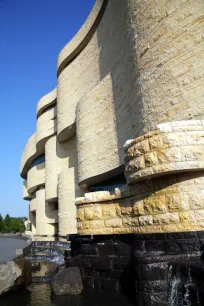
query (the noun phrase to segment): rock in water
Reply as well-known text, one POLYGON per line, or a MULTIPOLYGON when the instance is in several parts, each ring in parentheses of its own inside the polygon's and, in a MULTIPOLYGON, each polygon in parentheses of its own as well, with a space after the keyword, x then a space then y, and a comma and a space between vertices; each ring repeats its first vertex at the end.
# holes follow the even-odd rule
POLYGON ((26 286, 32 282, 31 266, 30 264, 26 258, 19 257, 5 264, 1 264, 0 267, 0 295, 6 294, 10 291, 15 291, 26 286))
POLYGON ((55 295, 76 295, 80 294, 83 290, 83 286, 81 274, 79 268, 75 267, 69 267, 61 271, 54 276, 51 281, 51 286, 53 291, 55 295))

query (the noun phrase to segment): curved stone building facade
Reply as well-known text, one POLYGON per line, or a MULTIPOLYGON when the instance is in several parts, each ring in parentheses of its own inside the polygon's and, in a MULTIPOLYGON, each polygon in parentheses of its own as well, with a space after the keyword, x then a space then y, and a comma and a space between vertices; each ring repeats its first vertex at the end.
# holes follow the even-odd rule
MULTIPOLYGON (((36 133, 30 137, 25 147, 21 163, 21 175, 24 179, 24 200, 30 200, 29 217, 32 224, 34 239, 65 239, 69 234, 90 235, 114 235, 121 234, 150 235, 165 235, 169 233, 202 233, 204 226, 204 192, 203 188, 204 170, 204 34, 204 0, 143 1, 135 0, 97 0, 88 18, 77 34, 60 52, 57 62, 57 88, 39 100, 37 107, 37 124, 36 133)), ((151 294, 140 287, 139 292, 140 305, 149 305, 146 299, 151 294)))

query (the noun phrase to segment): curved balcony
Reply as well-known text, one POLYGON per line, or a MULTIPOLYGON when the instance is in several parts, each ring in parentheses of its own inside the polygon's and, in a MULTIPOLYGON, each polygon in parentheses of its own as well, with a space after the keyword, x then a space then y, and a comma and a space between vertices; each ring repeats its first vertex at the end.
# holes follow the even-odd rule
POLYGON ((44 148, 46 140, 56 132, 57 126, 56 111, 57 113, 56 107, 56 106, 43 113, 37 120, 36 137, 37 147, 42 147, 44 148))
POLYGON ((105 4, 106 1, 102 0, 97 0, 91 12, 83 25, 78 32, 70 42, 63 48, 59 54, 57 62, 57 66, 58 76, 62 71, 68 64, 70 62, 79 54, 82 49, 86 46, 94 32, 102 16, 105 4))
POLYGON ((33 160, 45 152, 45 144, 48 138, 54 134, 56 133, 57 127, 56 110, 56 106, 43 113, 38 119, 37 122, 37 129, 36 133, 32 135, 29 139, 27 143, 22 157, 21 164, 21 169, 20 167, 21 175, 24 179, 25 178, 33 160))
MULTIPOLYGON (((46 143, 45 147, 46 161, 45 169, 46 177, 46 201, 48 201, 52 202, 57 200, 58 194, 58 179, 59 173, 63 170, 68 168, 68 160, 70 152, 71 151, 73 150, 72 146, 73 142, 73 140, 68 141, 61 143, 58 142, 56 136, 52 136, 46 143)), ((74 144, 76 148, 75 140, 74 138, 74 144)))
POLYGON ((36 210, 36 197, 33 197, 30 202, 30 212, 35 212, 36 210))
POLYGON ((35 192, 38 187, 44 185, 45 185, 45 163, 41 163, 33 167, 28 171, 27 178, 27 188, 29 193, 31 193, 35 192))
POLYGON ((77 141, 78 163, 78 169, 79 183, 81 186, 86 185, 92 185, 100 182, 101 178, 105 180, 122 172, 123 158, 123 142, 122 140, 124 137, 122 132, 124 127, 121 123, 121 127, 116 127, 114 105, 112 102, 114 98, 112 89, 110 76, 108 76, 96 86, 85 96, 80 100, 77 106, 76 116, 77 118, 77 141), (118 133, 121 132, 121 140, 119 144, 118 140, 118 133))
POLYGON ((33 159, 36 154, 36 133, 34 133, 28 140, 27 142, 22 156, 20 168, 20 172, 22 177, 25 178, 28 171, 30 167, 31 163, 33 159))
POLYGON ((56 104, 57 100, 57 94, 56 87, 55 89, 46 95, 42 97, 39 101, 37 105, 37 118, 49 107, 55 104, 56 104))
POLYGON ((58 210, 50 210, 52 211, 47 211, 46 214, 47 220, 45 221, 49 224, 53 224, 58 223, 58 210))
POLYGON ((27 188, 27 181, 26 179, 23 183, 23 199, 26 200, 31 200, 32 198, 32 196, 28 193, 27 188))
POLYGON ((79 32, 61 52, 58 59, 58 62, 60 74, 58 75, 57 94, 58 105, 57 112, 58 124, 57 131, 59 143, 71 138, 75 134, 76 128, 76 117, 75 119, 76 106, 79 100, 90 91, 93 86, 100 82, 101 77, 99 64, 100 58, 100 50, 98 46, 98 41, 97 34, 95 30, 104 9, 103 1, 97 1, 91 13, 86 22, 79 32), (75 61, 69 62, 72 56, 72 52, 75 53, 76 46, 80 45, 81 41, 86 41, 86 47, 82 49, 79 55, 73 59, 75 61), (88 35, 88 39, 84 38, 88 35))

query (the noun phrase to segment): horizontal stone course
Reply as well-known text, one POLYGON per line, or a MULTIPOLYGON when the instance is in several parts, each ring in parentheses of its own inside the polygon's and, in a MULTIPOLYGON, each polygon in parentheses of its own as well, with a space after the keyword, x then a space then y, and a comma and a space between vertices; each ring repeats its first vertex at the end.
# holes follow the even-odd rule
POLYGON ((162 174, 163 173, 169 173, 179 171, 196 170, 204 168, 204 126, 202 121, 198 120, 187 121, 169 122, 168 124, 169 129, 165 129, 167 124, 160 124, 158 130, 150 132, 127 143, 124 147, 126 155, 125 156, 125 172, 128 183, 135 183, 140 180, 162 174))
POLYGON ((189 231, 190 229, 199 230, 203 229, 202 223, 204 219, 204 208, 203 194, 204 172, 200 171, 201 172, 181 173, 176 176, 172 175, 161 178, 155 178, 150 181, 143 182, 130 186, 130 192, 131 196, 125 199, 121 198, 110 201, 105 202, 85 203, 77 205, 77 210, 78 230, 80 234, 107 234, 138 233, 151 233, 185 231, 189 231), (94 215, 96 220, 88 220, 94 215))

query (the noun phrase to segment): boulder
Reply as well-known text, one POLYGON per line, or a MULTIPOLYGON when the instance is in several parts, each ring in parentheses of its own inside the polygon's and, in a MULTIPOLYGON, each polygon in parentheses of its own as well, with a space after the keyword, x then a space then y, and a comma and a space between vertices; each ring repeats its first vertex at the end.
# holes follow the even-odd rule
POLYGON ((81 274, 79 268, 75 267, 69 267, 59 272, 52 278, 51 282, 51 286, 53 291, 55 295, 77 295, 81 294, 83 290, 83 286, 81 274))
POLYGON ((32 281, 31 266, 29 262, 26 258, 20 257, 19 257, 5 264, 0 264, 0 295, 4 295, 10 291, 15 291, 24 287, 31 283, 32 281))

